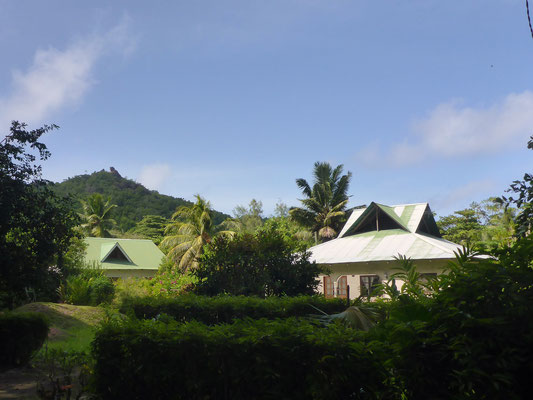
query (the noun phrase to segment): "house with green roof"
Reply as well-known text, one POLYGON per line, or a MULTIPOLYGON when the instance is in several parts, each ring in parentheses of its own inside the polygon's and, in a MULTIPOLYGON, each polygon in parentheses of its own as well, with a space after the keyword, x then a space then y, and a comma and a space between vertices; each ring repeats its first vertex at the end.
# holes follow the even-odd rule
POLYGON ((164 256, 160 249, 150 240, 132 239, 104 238, 88 237, 84 239, 87 246, 85 257, 85 262, 91 264, 97 264, 104 270, 106 275, 112 278, 143 277, 151 277, 155 275, 164 256))
POLYGON ((428 203, 423 203, 388 206, 372 202, 368 207, 354 209, 337 238, 310 248, 311 260, 326 267, 331 271, 329 275, 320 277, 321 281, 318 289, 328 297, 346 297, 349 288, 349 298, 355 298, 372 290, 373 286, 388 279, 398 265, 395 257, 402 255, 414 261, 418 271, 427 278, 442 273, 448 262, 455 259, 455 252, 462 246, 442 239, 428 203))

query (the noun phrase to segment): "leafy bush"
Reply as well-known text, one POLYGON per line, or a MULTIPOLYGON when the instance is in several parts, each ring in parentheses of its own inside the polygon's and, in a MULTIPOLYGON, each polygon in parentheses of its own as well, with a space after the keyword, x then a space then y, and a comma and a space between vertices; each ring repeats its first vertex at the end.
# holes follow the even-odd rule
POLYGON ((150 296, 153 297, 165 297, 174 298, 181 294, 191 290, 193 283, 196 282, 196 278, 189 274, 185 274, 169 271, 160 271, 154 278, 136 278, 132 277, 115 281, 116 296, 115 300, 119 305, 134 298, 150 296))
POLYGON ((288 399, 374 399, 387 375, 387 369, 378 362, 388 349, 381 343, 364 342, 358 333, 340 325, 334 325, 324 328, 303 320, 290 318, 283 320, 240 320, 231 325, 225 324, 210 327, 197 322, 181 324, 175 322, 165 323, 150 320, 108 324, 99 331, 93 343, 96 387, 103 399, 259 399, 263 398, 288 399))
POLYGON ((35 313, 8 313, 0 314, 0 368, 5 368, 21 366, 26 364, 34 353, 39 350, 47 337, 49 328, 47 320, 41 314, 35 313))
POLYGON ((342 311, 346 308, 346 301, 342 299, 326 299, 322 296, 274 297, 265 299, 240 296, 225 296, 213 297, 199 296, 192 294, 187 294, 172 298, 161 297, 157 298, 152 297, 130 298, 125 299, 120 306, 120 312, 127 314, 132 313, 138 318, 154 318, 161 314, 166 314, 175 319, 182 322, 194 320, 209 324, 229 323, 238 318, 266 318, 270 319, 300 316, 306 316, 317 312, 317 308, 327 313, 334 313, 342 311))
POLYGON ((439 290, 431 297, 423 298, 408 292, 400 295, 388 305, 389 319, 370 332, 370 338, 390 344, 392 349, 389 360, 394 368, 394 376, 398 391, 407 398, 465 398, 494 399, 498 398, 521 399, 530 397, 529 382, 533 373, 533 318, 533 238, 518 241, 512 247, 499 251, 498 260, 488 259, 473 259, 466 254, 459 254, 456 262, 450 265, 449 274, 439 277, 439 290))
POLYGON ((98 305, 102 303, 108 303, 113 300, 115 292, 115 287, 111 279, 107 277, 101 269, 95 268, 84 268, 79 274, 68 277, 65 284, 59 291, 63 301, 71 304, 80 305, 98 305))
POLYGON ((263 230, 253 234, 243 234, 231 239, 223 236, 219 236, 205 247, 203 255, 198 258, 199 266, 192 273, 199 279, 195 286, 195 290, 198 294, 215 295, 225 293, 235 295, 251 295, 260 297, 285 295, 289 296, 314 294, 318 283, 317 277, 323 271, 322 267, 309 261, 309 254, 304 252, 296 252, 292 243, 285 240, 281 234, 274 230, 263 230))

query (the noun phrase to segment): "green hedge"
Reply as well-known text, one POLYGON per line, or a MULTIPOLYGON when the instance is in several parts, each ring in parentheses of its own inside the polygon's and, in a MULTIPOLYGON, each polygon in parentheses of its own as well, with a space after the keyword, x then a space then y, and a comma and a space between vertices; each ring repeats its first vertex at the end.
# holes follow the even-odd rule
POLYGON ((34 353, 39 350, 47 337, 49 329, 48 323, 44 316, 38 313, 15 313, 12 312, 8 313, 0 314, 0 368, 5 368, 21 366, 26 364, 34 353))
POLYGON ((231 322, 235 319, 249 318, 256 319, 265 318, 270 319, 303 316, 320 313, 317 308, 329 314, 343 311, 347 308, 346 300, 338 299, 326 299, 322 296, 274 297, 263 299, 253 297, 235 296, 226 296, 210 297, 188 294, 171 298, 153 297, 127 298, 123 300, 119 310, 123 313, 128 314, 132 312, 138 319, 149 319, 154 318, 161 314, 166 314, 180 322, 195 320, 209 325, 231 322))
POLYGON ((93 343, 93 355, 95 359, 95 379, 97 392, 104 399, 234 399, 375 399, 388 375, 386 368, 378 360, 384 360, 387 349, 382 343, 361 341, 359 333, 337 324, 325 328, 295 317, 282 320, 239 320, 234 323, 209 326, 194 321, 182 324, 172 321, 167 324, 160 321, 140 320, 107 324, 98 332, 93 343))

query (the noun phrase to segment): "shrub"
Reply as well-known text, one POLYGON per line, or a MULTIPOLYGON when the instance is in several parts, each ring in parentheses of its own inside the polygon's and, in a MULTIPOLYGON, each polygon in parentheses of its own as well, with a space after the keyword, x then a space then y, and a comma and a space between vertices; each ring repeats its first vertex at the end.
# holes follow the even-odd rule
POLYGON ((35 313, 17 313, 9 312, 0 315, 0 368, 18 367, 26 364, 34 353, 39 350, 47 337, 49 328, 47 320, 41 314, 35 313))
POLYGON ((219 236, 205 247, 203 255, 198 258, 198 267, 191 272, 198 278, 198 282, 194 285, 196 293, 207 295, 227 294, 238 295, 249 295, 261 297, 285 295, 289 296, 302 295, 312 295, 315 291, 318 284, 317 276, 323 271, 322 267, 309 261, 309 253, 295 251, 293 243, 285 240, 281 234, 274 230, 265 230, 252 234, 243 234, 231 239, 223 236, 219 236))
POLYGON ((99 277, 95 278, 90 281, 90 304, 94 305, 98 305, 102 303, 109 303, 113 300, 115 289, 113 282, 108 277, 104 276, 99 277))
POLYGON ((192 294, 187 294, 172 298, 161 297, 157 298, 152 297, 130 298, 124 299, 120 307, 121 312, 127 314, 132 313, 138 318, 154 318, 161 314, 166 314, 181 322, 194 320, 209 324, 229 323, 238 318, 268 319, 304 316, 317 313, 317 308, 329 314, 343 311, 346 307, 346 301, 342 299, 326 299, 322 296, 274 297, 266 299, 262 299, 254 297, 234 296, 221 296, 215 297, 199 296, 192 294))
POLYGON ((66 283, 60 290, 62 300, 68 303, 78 305, 98 305, 102 303, 109 303, 114 299, 115 287, 111 279, 105 276, 102 270, 95 268, 86 268, 76 275, 72 275, 66 279, 66 283))
POLYGON ((282 399, 338 399, 342 398, 373 399, 387 376, 386 368, 377 361, 386 350, 386 345, 363 341, 358 333, 338 324, 325 328, 302 320, 290 318, 283 320, 240 320, 231 325, 225 324, 210 327, 197 322, 181 324, 173 322, 167 324, 150 320, 108 324, 98 332, 93 345, 96 387, 103 399, 259 399, 263 398, 282 399))

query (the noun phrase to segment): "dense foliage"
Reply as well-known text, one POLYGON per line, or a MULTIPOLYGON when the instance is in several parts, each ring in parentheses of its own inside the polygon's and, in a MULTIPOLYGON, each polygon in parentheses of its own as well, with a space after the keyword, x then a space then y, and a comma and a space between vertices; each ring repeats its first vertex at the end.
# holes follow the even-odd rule
POLYGON ((76 305, 87 305, 96 306, 105 303, 109 303, 113 300, 115 293, 115 287, 112 280, 104 274, 103 270, 86 266, 78 272, 68 277, 65 282, 61 284, 58 290, 61 301, 76 305))
POLYGON ((402 260, 403 267, 397 276, 406 278, 406 284, 387 301, 380 302, 386 317, 365 332, 350 328, 349 324, 317 325, 307 320, 296 319, 282 307, 269 309, 275 302, 296 301, 297 316, 307 301, 286 299, 254 300, 243 297, 199 298, 195 296, 155 301, 144 299, 136 303, 124 304, 124 311, 133 309, 138 316, 153 318, 143 321, 133 320, 107 325, 97 336, 94 349, 98 387, 103 398, 139 398, 152 389, 158 398, 292 398, 450 399, 529 398, 529 381, 533 373, 533 320, 529 317, 533 311, 533 239, 525 238, 498 253, 498 259, 477 259, 466 253, 459 253, 457 261, 450 265, 449 271, 424 287, 417 278, 416 268, 407 260, 402 260), (277 320, 251 319, 246 317, 283 317, 277 320), (110 379, 112 369, 122 375, 110 379), (206 323, 190 322, 194 318, 206 323))
MULTIPOLYGON (((531 234, 533 226, 533 173, 525 173, 523 179, 524 180, 515 180, 508 191, 515 194, 515 197, 511 196, 509 198, 503 197, 503 200, 508 204, 514 204, 519 208, 519 212, 516 218, 517 232, 518 236, 523 237, 531 234)), ((528 149, 533 150, 533 136, 532 135, 527 145, 528 149)))
POLYGON ((170 221, 163 217, 156 215, 145 215, 143 219, 136 224, 133 228, 128 231, 128 233, 138 237, 150 239, 158 246, 163 239, 165 230, 170 221))
POLYGON ((514 241, 513 236, 515 232, 515 222, 516 208, 505 206, 501 199, 492 197, 481 202, 474 202, 466 209, 457 211, 451 215, 440 217, 437 223, 443 237, 455 243, 474 246, 480 249, 488 249, 508 246, 514 241))
POLYGON ((265 318, 269 319, 305 316, 316 313, 318 309, 327 313, 336 313, 342 311, 346 305, 346 301, 342 299, 326 299, 322 296, 273 297, 262 299, 256 297, 234 296, 224 296, 210 297, 188 294, 170 298, 149 296, 136 298, 125 298, 120 306, 120 311, 125 314, 132 314, 141 319, 154 318, 161 314, 165 314, 181 322, 195 320, 210 325, 224 323, 229 323, 236 319, 250 318, 254 319, 265 318))
POLYGON ((2 266, 0 270, 0 305, 12 306, 25 297, 29 289, 34 297, 42 299, 53 298, 63 270, 63 254, 67 251, 71 239, 74 235, 74 228, 78 223, 78 217, 72 210, 72 205, 70 201, 53 193, 47 181, 41 179, 41 166, 35 163, 38 156, 42 160, 46 160, 50 155, 45 145, 38 141, 42 135, 57 126, 48 126, 30 131, 26 129, 26 125, 14 121, 7 136, 0 144, 0 258, 2 266))
POLYGON ((40 349, 47 337, 49 329, 48 323, 42 315, 38 313, 21 313, 10 312, 0 314, 0 369, 21 366, 27 364, 33 354, 40 349))
POLYGON ((339 325, 323 328, 308 321, 290 318, 282 320, 239 320, 234 323, 209 326, 196 322, 181 324, 171 321, 167 323, 149 320, 113 323, 106 326, 99 332, 94 342, 96 387, 103 399, 233 399, 375 399, 387 375, 386 365, 382 364, 387 348, 380 343, 362 341, 357 332, 339 325))
POLYGON ((200 294, 213 295, 224 293, 236 295, 249 295, 261 297, 285 295, 289 296, 313 294, 318 284, 317 276, 323 271, 322 267, 309 261, 309 254, 305 252, 296 252, 293 246, 288 242, 275 230, 263 230, 253 234, 242 234, 230 239, 226 237, 218 237, 206 246, 203 254, 198 260, 198 267, 191 272, 199 279, 195 286, 195 291, 200 294))
MULTIPOLYGON (((113 204, 118 206, 114 213, 119 228, 124 232, 132 228, 146 215, 156 215, 166 218, 170 218, 177 208, 183 205, 191 205, 191 203, 183 199, 160 194, 156 191, 150 191, 142 185, 131 180, 124 178, 113 168, 111 173, 103 170, 94 173, 76 176, 54 185, 54 192, 63 195, 71 195, 78 199, 84 200, 93 193, 100 193, 106 198, 110 197, 113 204)), ((230 216, 214 211, 214 223, 218 224, 230 216)), ((75 211, 82 212, 80 203, 75 211)))

